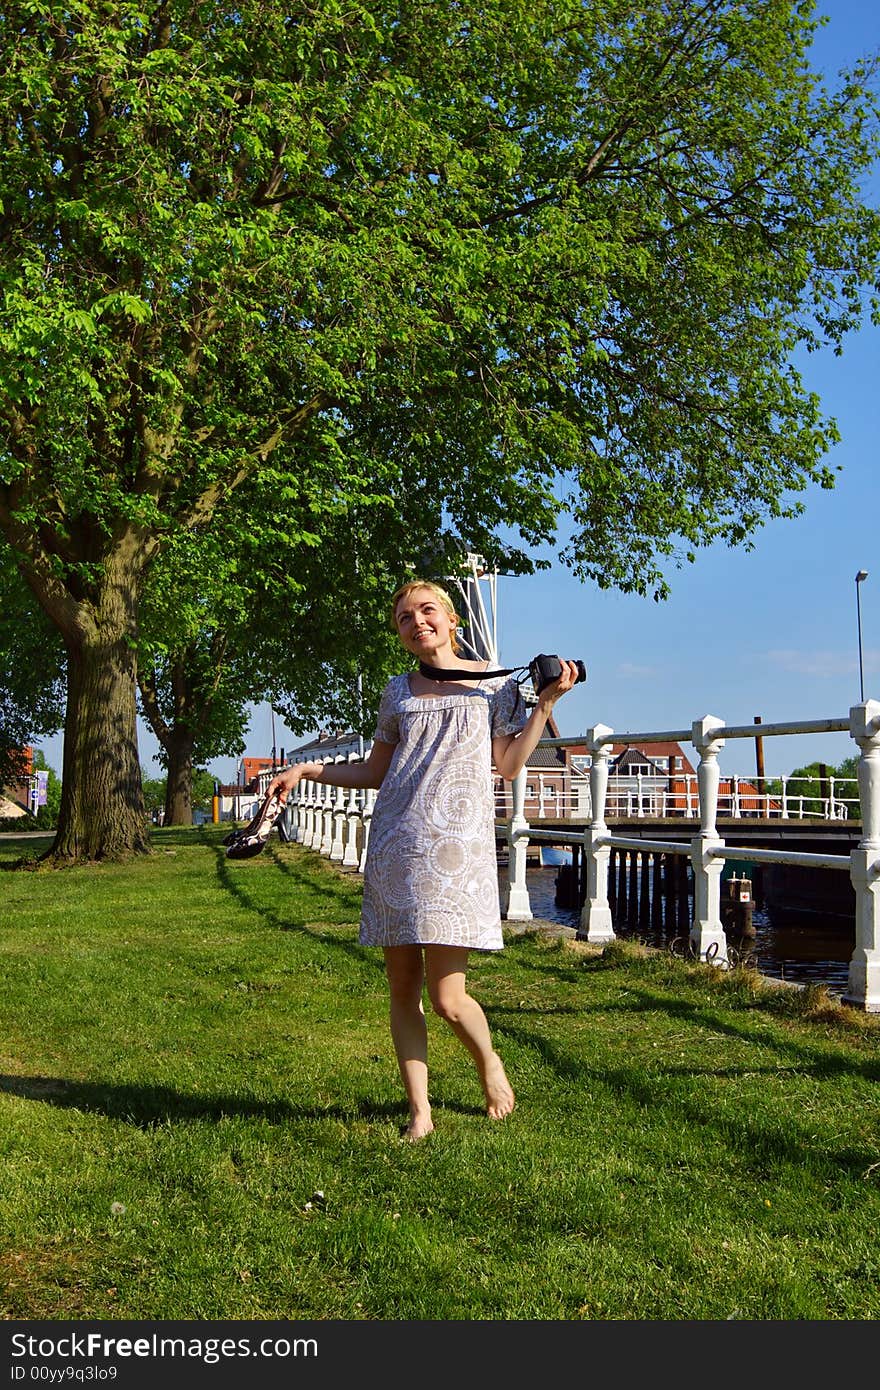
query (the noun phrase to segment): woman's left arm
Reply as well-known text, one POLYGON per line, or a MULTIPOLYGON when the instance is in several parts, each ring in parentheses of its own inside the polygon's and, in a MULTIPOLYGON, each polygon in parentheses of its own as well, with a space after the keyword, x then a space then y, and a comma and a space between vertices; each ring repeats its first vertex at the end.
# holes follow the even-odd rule
POLYGON ((578 670, 575 662, 561 659, 562 675, 541 692, 536 706, 523 728, 517 734, 499 735, 492 739, 492 756, 494 765, 500 775, 507 781, 512 781, 525 765, 544 733, 546 723, 557 700, 577 683, 578 670))

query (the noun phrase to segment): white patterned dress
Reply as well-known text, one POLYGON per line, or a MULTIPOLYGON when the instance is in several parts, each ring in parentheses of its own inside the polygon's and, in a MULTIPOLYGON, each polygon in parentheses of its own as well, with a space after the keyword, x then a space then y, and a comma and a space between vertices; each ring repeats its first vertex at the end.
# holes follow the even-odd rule
POLYGON ((514 677, 494 677, 473 688, 461 687, 441 696, 413 697, 407 674, 392 678, 382 695, 375 738, 397 746, 377 797, 369 831, 359 942, 365 945, 446 944, 487 951, 503 948, 495 844, 491 738, 520 731, 528 717, 514 677))

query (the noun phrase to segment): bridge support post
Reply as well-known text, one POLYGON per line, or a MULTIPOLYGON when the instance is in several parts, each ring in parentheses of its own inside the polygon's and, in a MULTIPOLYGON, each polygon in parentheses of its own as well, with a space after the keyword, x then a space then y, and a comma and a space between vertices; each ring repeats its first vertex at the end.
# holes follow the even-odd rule
POLYGON ((724 844, 716 829, 718 794, 720 775, 718 755, 725 742, 717 733, 725 724, 714 716, 705 716, 692 724, 692 742, 699 753, 698 782, 700 798, 700 832, 692 838, 690 856, 694 874, 694 919, 690 934, 690 942, 694 955, 705 962, 724 967, 728 966, 727 944, 720 913, 720 885, 724 860, 713 852, 724 844))
POLYGON ((617 883, 615 897, 615 914, 618 922, 626 922, 628 918, 628 903, 627 882, 628 853, 624 848, 617 851, 617 883))
POLYGON ((635 929, 638 925, 639 917, 639 880, 640 852, 630 848, 629 854, 628 901, 626 920, 627 927, 635 929))
POLYGON ((611 850, 607 842, 608 828, 605 820, 610 748, 606 741, 613 731, 605 725, 597 725, 587 732, 586 741, 592 755, 590 772, 591 820, 584 832, 583 850, 586 873, 586 893, 576 937, 594 943, 606 943, 615 939, 608 893, 609 869, 611 850))
POLYGON ((871 700, 850 708, 850 732, 862 751, 857 768, 863 833, 859 846, 850 855, 850 872, 856 898, 855 927, 855 947, 850 962, 847 988, 842 1001, 873 1013, 880 1012, 880 702, 871 700))
POLYGON ((527 770, 523 767, 511 783, 512 812, 507 831, 508 849, 508 876, 503 889, 502 916, 511 921, 532 921, 533 914, 531 910, 526 877, 528 838, 528 822, 524 814, 527 770))
POLYGON ((663 859, 661 854, 655 852, 652 857, 651 902, 650 920, 652 928, 662 928, 663 859))

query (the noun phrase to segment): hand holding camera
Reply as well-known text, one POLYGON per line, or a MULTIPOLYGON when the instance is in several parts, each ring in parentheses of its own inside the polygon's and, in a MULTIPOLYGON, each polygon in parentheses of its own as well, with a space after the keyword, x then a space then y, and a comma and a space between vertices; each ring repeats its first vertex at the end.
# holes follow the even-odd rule
MULTIPOLYGON (((535 690, 538 695, 550 685, 559 680, 563 674, 563 667, 561 659, 557 655, 539 654, 529 663, 528 672, 535 690)), ((574 684, 586 681, 587 673, 583 661, 577 660, 572 662, 577 672, 574 684)))

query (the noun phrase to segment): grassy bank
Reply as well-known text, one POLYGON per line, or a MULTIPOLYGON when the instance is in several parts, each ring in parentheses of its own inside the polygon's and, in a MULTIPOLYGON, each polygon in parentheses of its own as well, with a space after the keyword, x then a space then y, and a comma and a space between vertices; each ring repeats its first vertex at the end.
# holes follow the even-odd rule
MULTIPOLYGON (((399 1142, 405 1110, 390 1040, 381 954, 356 945, 359 884, 300 847, 277 844, 253 861, 226 861, 217 827, 197 831, 158 830, 153 855, 133 864, 0 873, 0 1314, 7 1319, 874 1319, 880 1316, 880 1100, 880 1022, 830 1002, 823 992, 775 987, 747 972, 729 974, 618 944, 606 951, 534 935, 512 937, 503 955, 474 958, 472 978, 517 1091, 517 1111, 500 1125, 486 1120, 470 1060, 438 1018, 429 1018, 436 1132, 417 1146, 399 1142)), ((25 842, 2 841, 0 863, 12 864, 25 842)))

